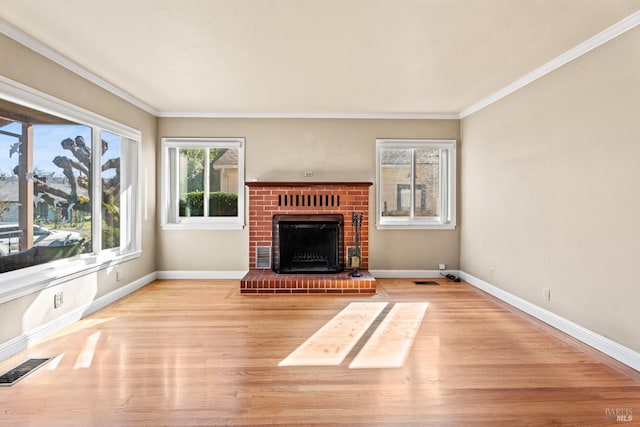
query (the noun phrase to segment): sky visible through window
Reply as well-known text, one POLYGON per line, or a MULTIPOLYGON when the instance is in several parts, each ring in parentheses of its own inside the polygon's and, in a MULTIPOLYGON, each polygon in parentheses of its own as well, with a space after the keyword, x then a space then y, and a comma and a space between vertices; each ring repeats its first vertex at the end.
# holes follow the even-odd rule
MULTIPOLYGON (((34 136, 35 146, 33 164, 33 170, 48 174, 54 173, 54 176, 59 177, 63 176, 62 169, 53 164, 53 159, 57 156, 62 156, 73 158, 71 152, 62 148, 61 143, 64 139, 81 136, 85 139, 85 143, 90 146, 91 142, 91 128, 86 126, 65 124, 61 125, 34 125, 34 136)), ((19 154, 16 152, 10 155, 11 147, 18 142, 18 138, 7 135, 0 134, 0 174, 9 177, 14 175, 13 170, 18 164, 19 154)), ((116 158, 120 157, 119 142, 119 136, 106 132, 102 132, 102 138, 110 145, 102 160, 102 164, 110 158, 116 158)), ((14 122, 0 128, 4 131, 18 134, 21 133, 21 123, 14 122)))

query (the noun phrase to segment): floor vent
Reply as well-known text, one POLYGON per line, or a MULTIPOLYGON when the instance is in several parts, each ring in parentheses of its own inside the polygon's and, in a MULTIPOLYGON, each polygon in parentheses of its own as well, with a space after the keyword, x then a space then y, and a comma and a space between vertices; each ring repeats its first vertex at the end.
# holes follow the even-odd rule
POLYGON ((415 281, 413 282, 417 285, 429 285, 433 286, 435 285, 439 285, 439 283, 434 281, 415 281))
POLYGON ((10 386, 14 384, 18 381, 46 363, 48 361, 52 358, 39 358, 37 359, 29 359, 4 374, 0 376, 0 386, 10 386))
POLYGON ((256 268, 262 268, 266 269, 271 268, 271 246, 261 247, 260 246, 256 248, 256 268))

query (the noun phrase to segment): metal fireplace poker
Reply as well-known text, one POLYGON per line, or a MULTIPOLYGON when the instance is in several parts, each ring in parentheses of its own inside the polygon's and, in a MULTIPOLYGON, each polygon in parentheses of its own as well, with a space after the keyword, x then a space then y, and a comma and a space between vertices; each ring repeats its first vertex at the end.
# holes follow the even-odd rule
POLYGON ((351 264, 353 271, 349 275, 352 277, 362 277, 361 273, 359 273, 358 269, 360 266, 360 233, 364 217, 364 213, 360 213, 359 215, 354 212, 352 215, 352 224, 354 228, 355 240, 355 253, 351 260, 351 264))

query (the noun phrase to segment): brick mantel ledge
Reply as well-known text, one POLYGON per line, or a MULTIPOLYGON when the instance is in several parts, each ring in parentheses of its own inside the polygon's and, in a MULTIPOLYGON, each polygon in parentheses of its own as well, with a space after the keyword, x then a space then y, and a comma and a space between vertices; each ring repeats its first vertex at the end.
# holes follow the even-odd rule
POLYGON ((249 187, 279 187, 283 186, 290 187, 300 187, 321 185, 325 186, 336 185, 353 185, 357 186, 364 185, 370 186, 374 184, 371 182, 360 182, 338 181, 333 182, 331 181, 321 181, 323 182, 315 181, 302 182, 300 181, 293 182, 283 181, 249 181, 244 184, 249 187))

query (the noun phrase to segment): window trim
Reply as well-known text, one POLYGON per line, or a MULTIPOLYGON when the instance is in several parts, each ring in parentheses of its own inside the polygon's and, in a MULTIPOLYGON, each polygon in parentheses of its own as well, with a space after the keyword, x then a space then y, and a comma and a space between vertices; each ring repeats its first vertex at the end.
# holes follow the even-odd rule
MULTIPOLYGON (((103 130, 116 134, 134 144, 135 148, 128 145, 128 154, 136 157, 123 168, 131 178, 132 190, 137 194, 128 196, 121 202, 126 203, 127 220, 131 222, 131 230, 128 234, 129 241, 123 246, 122 229, 120 247, 77 256, 72 258, 58 260, 0 274, 0 304, 103 269, 137 258, 141 255, 141 201, 139 196, 141 183, 141 150, 142 132, 132 128, 7 78, 0 75, 0 98, 33 109, 92 128, 92 146, 103 130)), ((97 174, 101 168, 94 168, 92 173, 97 174)), ((101 182, 94 177, 94 186, 101 182)), ((100 152, 100 150, 92 150, 92 155, 100 152)), ((95 163, 95 156, 91 159, 95 163)))
MULTIPOLYGON (((242 230, 245 226, 245 184, 244 175, 245 171, 244 150, 245 138, 233 137, 226 138, 214 137, 191 138, 173 137, 163 137, 161 141, 161 164, 162 169, 161 192, 161 228, 169 230, 242 230), (174 166, 176 161, 169 150, 179 148, 232 148, 238 150, 238 215, 234 217, 199 217, 177 218, 178 199, 172 200, 178 192, 178 182, 171 182, 171 178, 175 175, 174 166)), ((205 191, 209 185, 205 181, 205 191)))
MULTIPOLYGON (((377 138, 376 143, 376 203, 377 215, 376 228, 381 230, 388 229, 433 229, 448 230, 456 228, 456 165, 457 159, 456 151, 457 141, 453 139, 397 139, 377 138), (383 216, 381 174, 382 149, 416 149, 419 148, 441 148, 445 158, 440 160, 440 191, 444 213, 439 217, 418 218, 414 217, 414 205, 415 191, 410 191, 411 197, 411 215, 407 217, 395 217, 383 216)), ((411 185, 413 186, 415 167, 415 161, 412 151, 411 158, 411 185)))

